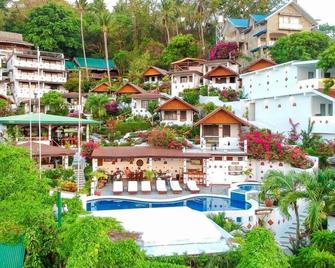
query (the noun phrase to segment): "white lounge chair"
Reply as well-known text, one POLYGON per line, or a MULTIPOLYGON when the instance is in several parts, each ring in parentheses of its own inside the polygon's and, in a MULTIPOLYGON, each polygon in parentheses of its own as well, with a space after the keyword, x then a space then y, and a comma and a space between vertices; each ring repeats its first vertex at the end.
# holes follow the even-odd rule
POLYGON ((113 184, 113 194, 121 194, 123 191, 123 182, 121 181, 114 181, 113 184))
POLYGON ((167 190, 165 180, 157 180, 156 183, 156 190, 157 190, 159 194, 166 194, 167 192, 167 190))
POLYGON ((151 185, 150 181, 141 181, 141 189, 142 193, 143 193, 147 194, 151 192, 151 185))
POLYGON ((171 180, 170 182, 170 186, 174 194, 178 194, 182 193, 182 189, 179 183, 179 181, 175 180, 171 180))
POLYGON ((199 193, 200 191, 200 190, 196 184, 196 182, 191 180, 188 180, 186 183, 187 187, 191 192, 192 193, 199 193))
POLYGON ((138 191, 138 186, 137 181, 128 181, 128 193, 131 194, 136 194, 138 191))

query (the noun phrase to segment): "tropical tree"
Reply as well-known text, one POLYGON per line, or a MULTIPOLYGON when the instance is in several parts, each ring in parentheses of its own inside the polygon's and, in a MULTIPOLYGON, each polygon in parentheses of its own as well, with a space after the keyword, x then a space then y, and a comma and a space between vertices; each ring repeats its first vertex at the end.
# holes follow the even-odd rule
POLYGON ((160 6, 162 13, 162 22, 166 32, 167 39, 167 43, 171 42, 170 41, 170 37, 169 22, 170 21, 173 4, 173 1, 171 0, 161 0, 160 2, 160 6))
POLYGON ((306 189, 306 193, 305 197, 308 203, 308 215, 305 222, 306 226, 310 232, 314 232, 322 229, 325 222, 329 213, 335 209, 335 169, 327 169, 325 170, 320 170, 313 176, 305 176, 304 180, 304 184, 306 189))
POLYGON ((294 60, 308 60, 317 59, 323 51, 327 49, 331 43, 331 39, 326 35, 322 33, 318 32, 300 32, 281 38, 275 43, 271 49, 271 54, 273 59, 278 63, 282 63, 294 60))
POLYGON ((93 94, 89 96, 85 104, 85 109, 87 112, 91 112, 93 116, 93 118, 100 120, 103 120, 107 115, 106 106, 109 102, 109 98, 107 94, 93 94))
POLYGON ((80 12, 80 29, 81 35, 82 49, 84 61, 85 66, 86 78, 87 80, 88 78, 88 73, 87 62, 85 46, 84 32, 83 25, 83 17, 84 13, 88 6, 88 4, 86 0, 76 0, 76 5, 80 12))
POLYGON ((272 200, 277 201, 280 210, 282 214, 288 218, 291 218, 290 209, 292 209, 295 216, 296 224, 296 236, 297 242, 301 241, 300 222, 299 216, 298 201, 305 198, 305 192, 302 190, 304 178, 308 174, 300 173, 290 172, 286 175, 279 171, 270 171, 264 178, 260 195, 260 198, 264 200, 267 198, 271 198, 272 200))
POLYGON ((325 72, 329 71, 327 70, 335 66, 335 42, 320 54, 320 58, 318 63, 318 67, 322 68, 325 72))
POLYGON ((106 10, 103 10, 98 16, 98 17, 102 32, 103 32, 104 44, 105 57, 107 72, 108 77, 109 85, 111 85, 111 81, 109 64, 108 47, 107 36, 108 38, 108 32, 109 26, 111 22, 112 17, 110 13, 106 10))
POLYGON ((65 99, 62 95, 62 94, 56 91, 50 91, 42 95, 41 102, 44 105, 49 106, 49 108, 48 113, 58 115, 66 115, 68 112, 67 104, 65 99))

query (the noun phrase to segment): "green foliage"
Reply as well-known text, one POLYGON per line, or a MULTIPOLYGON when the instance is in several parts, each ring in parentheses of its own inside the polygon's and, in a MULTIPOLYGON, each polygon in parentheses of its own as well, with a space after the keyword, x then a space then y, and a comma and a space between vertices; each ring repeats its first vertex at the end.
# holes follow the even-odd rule
POLYGON ((56 226, 51 207, 51 199, 49 195, 47 182, 44 178, 40 179, 34 163, 29 157, 26 149, 1 144, 0 147, 0 207, 1 214, 0 221, 0 243, 7 242, 15 242, 23 235, 26 249, 25 267, 51 267, 51 261, 53 261, 53 247, 55 242, 56 226))
POLYGON ((163 50, 162 57, 162 59, 165 65, 169 65, 172 62, 180 59, 186 57, 196 57, 198 52, 198 48, 197 44, 195 40, 191 34, 186 34, 188 35, 178 35, 172 38, 170 42, 167 47, 163 50))
POLYGON ((217 107, 213 102, 208 102, 210 103, 206 103, 203 107, 203 111, 204 109, 205 115, 206 115, 214 111, 217 107))
POLYGON ((147 120, 140 118, 135 118, 133 119, 129 119, 126 121, 117 123, 113 130, 115 132, 120 132, 121 135, 125 135, 127 133, 135 132, 141 130, 146 130, 150 128, 151 126, 150 122, 147 121, 147 120))
POLYGON ((197 89, 185 89, 181 94, 182 98, 187 102, 192 105, 195 105, 199 103, 199 90, 197 89))
POLYGON ((325 71, 335 66, 335 43, 334 43, 331 45, 320 54, 319 62, 318 62, 317 66, 325 71))
POLYGON ((318 26, 318 31, 323 33, 330 37, 330 38, 335 39, 335 26, 333 25, 329 25, 327 22, 326 24, 322 24, 318 26))
POLYGON ((68 110, 66 101, 62 94, 56 91, 50 91, 48 92, 43 94, 42 98, 41 99, 42 104, 45 105, 49 106, 49 108, 48 113, 56 115, 61 115, 63 116, 68 114, 68 110))
POLYGON ((329 37, 319 32, 300 32, 281 38, 275 43, 271 49, 271 54, 273 59, 278 63, 282 63, 294 60, 308 60, 317 59, 323 51, 325 51, 329 46, 331 42, 329 37))
POLYGON ((11 111, 10 106, 7 100, 1 99, 0 100, 0 116, 7 116, 11 115, 11 111))
POLYGON ((131 99, 129 95, 130 94, 123 94, 119 96, 118 97, 117 99, 118 103, 130 104, 131 103, 131 99))
POLYGON ((118 69, 121 75, 123 75, 129 68, 129 52, 124 50, 120 50, 114 54, 113 58, 115 63, 118 67, 118 69))
POLYGON ((247 238, 245 243, 242 247, 242 256, 239 264, 235 267, 240 268, 282 268, 289 267, 288 263, 287 258, 282 251, 278 247, 271 232, 271 231, 261 228, 255 228, 247 234, 247 238))
POLYGON ((143 53, 135 56, 131 61, 129 65, 129 69, 128 76, 129 80, 134 82, 138 84, 143 81, 142 80, 143 76, 143 72, 151 65, 152 61, 152 60, 149 53, 143 53))
POLYGON ((204 86, 200 86, 199 90, 199 94, 202 96, 208 96, 208 86, 206 85, 202 85, 204 86))
MULTIPOLYGON (((69 73, 67 81, 64 85, 64 88, 71 92, 78 92, 79 88, 79 76, 77 71, 71 71, 73 72, 69 73)), ((89 92, 93 87, 103 81, 87 80, 84 75, 84 71, 82 71, 81 74, 81 86, 82 92, 89 92)))
POLYGON ((324 89, 323 87, 323 92, 326 94, 328 94, 330 89, 333 87, 335 83, 334 79, 326 79, 323 81, 324 89))
POLYGON ((106 108, 105 107, 108 102, 109 102, 109 98, 107 94, 91 94, 87 99, 86 103, 85 104, 85 110, 92 113, 94 119, 103 120, 106 118, 107 114, 106 108))
POLYGON ((59 168, 52 169, 48 169, 43 172, 43 175, 50 180, 51 186, 54 187, 58 185, 60 180, 71 180, 74 174, 74 170, 72 169, 66 169, 62 167, 57 167, 59 168))
POLYGON ((335 232, 328 231, 326 230, 322 230, 324 231, 319 231, 312 234, 311 242, 313 246, 315 246, 318 250, 323 251, 327 251, 333 254, 335 254, 335 232))
POLYGON ((24 31, 24 35, 27 41, 34 43, 34 45, 40 47, 40 49, 48 51, 61 51, 68 55, 75 55, 75 51, 80 47, 80 23, 73 11, 63 6, 52 3, 33 8, 28 15, 28 19, 24 31))
POLYGON ((241 230, 241 225, 240 225, 236 223, 232 220, 225 217, 225 213, 223 211, 222 213, 212 214, 207 215, 210 219, 226 231, 229 232, 231 232, 235 230, 241 230))
POLYGON ((158 105, 158 101, 156 100, 153 100, 149 101, 148 105, 148 109, 149 113, 153 115, 154 114, 156 109, 157 109, 158 105))

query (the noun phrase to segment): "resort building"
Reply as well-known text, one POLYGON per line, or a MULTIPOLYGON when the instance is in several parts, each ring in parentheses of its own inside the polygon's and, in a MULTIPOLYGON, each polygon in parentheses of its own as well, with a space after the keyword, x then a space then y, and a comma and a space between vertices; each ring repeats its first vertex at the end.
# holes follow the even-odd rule
POLYGON ((220 65, 212 69, 206 74, 204 76, 205 79, 208 84, 209 88, 213 88, 221 90, 230 88, 235 90, 239 88, 238 78, 239 74, 233 70, 228 67, 220 65))
POLYGON ((31 43, 24 41, 23 38, 22 34, 11 32, 0 31, 0 59, 3 59, 5 63, 8 57, 8 56, 14 52, 21 52, 32 49, 34 45, 31 43))
POLYGON ((115 92, 117 95, 128 94, 137 94, 146 93, 146 91, 142 88, 134 84, 129 82, 122 86, 115 92))
POLYGON ((309 123, 313 124, 312 133, 318 134, 327 139, 335 139, 335 89, 333 85, 329 90, 325 90, 325 80, 335 78, 335 72, 334 68, 325 72, 317 67, 318 60, 312 60, 310 61, 294 61, 272 66, 267 68, 243 74, 240 75, 245 93, 247 94, 249 99, 243 103, 244 109, 235 112, 240 112, 240 116, 247 111, 249 121, 260 127, 287 134, 292 128, 292 124, 297 124, 297 131, 308 129, 309 123))
MULTIPOLYGON (((94 58, 88 57, 86 58, 87 68, 89 72, 89 77, 92 79, 100 80, 108 77, 108 73, 107 72, 109 71, 111 77, 115 77, 118 76, 118 71, 116 66, 113 60, 109 58, 108 65, 109 70, 107 68, 106 60, 103 58, 94 58)), ((84 69, 86 68, 85 59, 82 57, 75 57, 71 60, 67 59, 66 62, 66 70, 69 72, 74 71, 78 69, 84 69)))
POLYGON ((192 125, 193 123, 193 118, 195 113, 198 113, 198 109, 192 105, 177 97, 173 97, 165 102, 156 109, 156 111, 160 113, 160 121, 162 124, 171 125, 192 125))
POLYGON ((77 92, 66 92, 68 93, 63 93, 63 97, 66 99, 69 111, 72 112, 81 110, 81 112, 83 112, 83 107, 84 109, 85 105, 88 95, 87 93, 82 93, 81 96, 81 108, 80 110, 79 101, 79 93, 77 92))
POLYGON ((311 31, 318 23, 298 4, 296 0, 292 0, 270 14, 254 14, 247 18, 230 18, 226 19, 223 29, 223 34, 226 41, 235 41, 239 43, 240 50, 243 54, 252 55, 253 53, 266 54, 269 48, 281 37, 302 31, 311 31))
POLYGON ((168 71, 158 67, 154 66, 150 66, 143 74, 145 84, 155 84, 159 85, 162 84, 163 81, 162 81, 165 76, 168 75, 168 71))
POLYGON ((106 82, 102 82, 104 83, 101 83, 97 85, 92 89, 91 90, 92 93, 99 93, 106 94, 110 93, 109 88, 110 87, 108 83, 106 82))
POLYGON ((272 60, 268 58, 262 57, 260 58, 255 60, 250 63, 244 67, 240 70, 240 73, 244 73, 251 72, 259 70, 276 65, 276 63, 272 60))
POLYGON ((132 114, 136 116, 150 117, 153 115, 148 111, 149 104, 152 100, 153 101, 157 102, 158 107, 159 106, 166 102, 169 98, 169 96, 165 94, 158 91, 153 91, 149 92, 131 95, 132 102, 131 103, 132 114))
POLYGON ((63 86, 66 81, 66 77, 64 55, 60 53, 44 52, 40 52, 33 50, 25 50, 20 52, 14 52, 9 55, 7 62, 7 68, 9 83, 8 82, 9 91, 17 105, 28 99, 41 98, 45 92, 46 93, 52 90, 56 90, 61 92, 65 90, 63 86), (40 55, 38 59, 38 54, 40 55))

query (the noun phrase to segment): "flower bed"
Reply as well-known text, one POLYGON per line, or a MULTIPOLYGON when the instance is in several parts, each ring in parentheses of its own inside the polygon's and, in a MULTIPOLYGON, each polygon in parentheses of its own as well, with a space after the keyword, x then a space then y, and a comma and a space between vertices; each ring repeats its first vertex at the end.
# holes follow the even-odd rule
POLYGON ((236 90, 230 89, 230 88, 228 89, 223 89, 220 93, 220 100, 224 102, 236 101, 239 100, 240 94, 240 92, 236 90))

